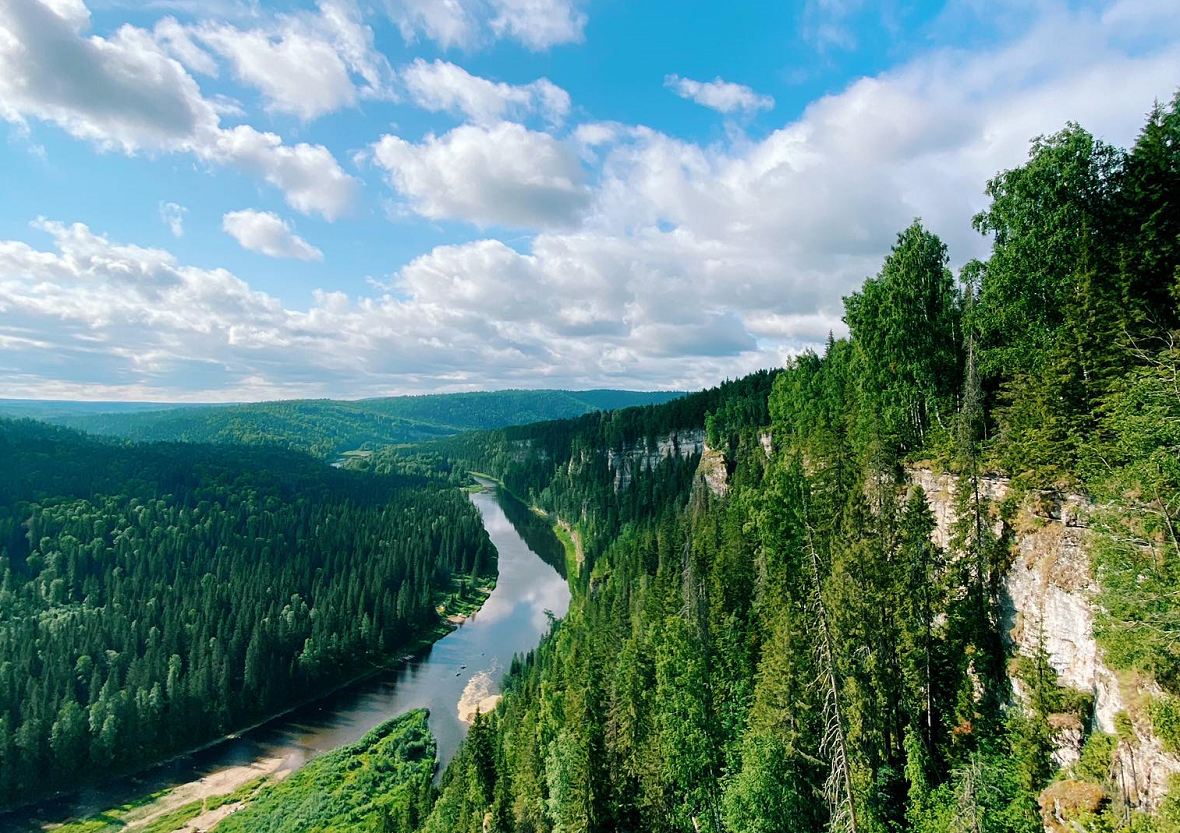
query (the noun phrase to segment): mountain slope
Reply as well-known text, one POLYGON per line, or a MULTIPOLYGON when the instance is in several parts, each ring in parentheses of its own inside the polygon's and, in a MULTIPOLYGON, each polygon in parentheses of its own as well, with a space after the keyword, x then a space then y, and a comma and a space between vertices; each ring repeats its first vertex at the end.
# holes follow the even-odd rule
POLYGON ((77 413, 85 403, 45 403, 39 411, 33 402, 0 402, 0 413, 12 411, 96 434, 145 441, 265 444, 279 445, 327 458, 361 447, 417 442, 463 431, 569 417, 617 407, 667 401, 682 395, 675 392, 511 390, 488 392, 395 397, 352 401, 330 400, 297 400, 228 405, 206 405, 136 410, 123 409, 115 413, 77 413))
POLYGON ((844 299, 850 336, 791 359, 769 385, 737 383, 717 391, 706 412, 676 414, 678 403, 434 442, 459 467, 484 466, 574 530, 587 553, 569 614, 535 652, 516 663, 498 710, 449 767, 424 832, 455 833, 520 830, 605 831, 1017 833, 1134 829, 1170 833, 1180 830, 1180 467, 1180 312, 1175 285, 1180 271, 1180 98, 1155 110, 1132 152, 1109 148, 1076 126, 1036 142, 1029 163, 988 183, 992 204, 976 221, 995 236, 989 262, 968 264, 956 285, 942 241, 917 222, 901 232, 878 274, 844 299))

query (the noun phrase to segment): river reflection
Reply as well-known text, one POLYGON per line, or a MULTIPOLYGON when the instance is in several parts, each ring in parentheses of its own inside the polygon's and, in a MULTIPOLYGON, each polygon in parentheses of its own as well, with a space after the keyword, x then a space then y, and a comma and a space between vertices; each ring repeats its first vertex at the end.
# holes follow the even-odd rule
POLYGON ((255 764, 268 769, 290 770, 342 745, 353 742, 381 722, 415 708, 430 709, 429 725, 437 740, 441 767, 452 759, 468 728, 459 718, 459 703, 469 682, 481 695, 497 692, 514 654, 532 650, 548 627, 547 611, 560 618, 568 608, 570 593, 563 575, 564 550, 550 529, 523 505, 508 496, 501 498, 495 485, 483 480, 486 490, 470 495, 498 552, 498 584, 479 611, 421 654, 378 675, 344 689, 208 749, 153 768, 135 778, 120 779, 111 784, 0 817, 0 830, 27 830, 62 818, 96 812, 148 793, 205 778, 214 778, 226 768, 255 764))

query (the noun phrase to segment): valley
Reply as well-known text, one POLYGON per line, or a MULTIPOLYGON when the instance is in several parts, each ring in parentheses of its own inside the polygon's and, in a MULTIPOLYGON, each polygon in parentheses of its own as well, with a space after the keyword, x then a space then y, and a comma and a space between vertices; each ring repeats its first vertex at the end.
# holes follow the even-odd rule
MULTIPOLYGON (((469 494, 497 551, 497 579, 487 597, 436 640, 384 669, 369 673, 359 680, 201 750, 69 798, 59 798, 0 817, 5 829, 34 831, 56 822, 79 819, 62 827, 63 833, 98 833, 112 808, 132 803, 138 811, 117 829, 133 830, 156 823, 153 833, 168 833, 157 820, 169 811, 199 801, 224 797, 263 776, 269 784, 280 781, 318 757, 355 742, 380 725, 409 711, 424 710, 429 716, 427 725, 440 767, 445 767, 456 752, 480 700, 493 696, 516 656, 530 652, 550 627, 550 616, 561 618, 568 607, 570 591, 558 564, 538 556, 509 520, 526 509, 498 491, 494 483, 484 480, 480 491, 469 494), (474 703, 468 703, 473 692, 483 693, 474 703)), ((549 559, 557 541, 550 530, 549 559)), ((534 540, 545 532, 532 528, 528 535, 534 540)))

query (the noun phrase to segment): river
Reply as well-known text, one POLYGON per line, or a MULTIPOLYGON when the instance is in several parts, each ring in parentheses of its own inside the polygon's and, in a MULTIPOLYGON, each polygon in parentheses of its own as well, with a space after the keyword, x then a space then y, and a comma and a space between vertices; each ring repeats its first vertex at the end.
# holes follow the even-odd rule
POLYGON ((548 613, 561 618, 569 607, 570 591, 561 571, 564 551, 550 528, 519 502, 500 492, 493 482, 481 481, 486 490, 469 494, 498 553, 498 583, 479 611, 417 656, 213 746, 97 788, 0 817, 0 830, 32 830, 54 821, 97 812, 147 794, 200 781, 214 782, 232 769, 253 766, 276 772, 291 771, 320 755, 354 741, 381 722, 415 708, 428 707, 430 727, 437 740, 440 769, 453 757, 468 727, 459 718, 460 701, 495 693, 515 654, 533 649, 549 626, 548 613))

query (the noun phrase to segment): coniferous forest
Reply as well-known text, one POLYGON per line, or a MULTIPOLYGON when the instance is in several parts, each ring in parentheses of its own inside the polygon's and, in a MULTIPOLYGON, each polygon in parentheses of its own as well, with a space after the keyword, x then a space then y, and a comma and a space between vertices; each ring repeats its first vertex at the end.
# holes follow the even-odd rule
POLYGON ((515 664, 503 705, 474 726, 463 751, 447 771, 426 831, 899 831, 1180 830, 1180 783, 1158 807, 1140 807, 1118 765, 1117 750, 1136 736, 1125 712, 1117 736, 1092 728, 1092 694, 1060 686, 1045 654, 1013 658, 1004 640, 1003 577, 1012 561, 1012 515, 1023 498, 1081 491, 1094 499, 1089 559, 1100 584, 1095 630, 1110 664, 1122 674, 1150 674, 1164 690, 1138 713, 1167 749, 1178 749, 1180 547, 1174 534, 1180 503, 1177 313, 1180 296, 1180 105, 1153 108, 1132 150, 1110 147, 1076 124, 1034 142, 1026 165, 999 174, 986 185, 991 204, 974 222, 993 242, 991 256, 952 274, 945 245, 920 220, 902 231, 879 273, 844 300, 849 336, 792 360, 782 372, 742 380, 668 406, 468 436, 437 445, 462 466, 489 471, 582 531, 586 556, 572 610, 537 650, 515 664), (710 445, 724 453, 729 489, 722 497, 691 476, 699 458, 664 457, 620 490, 607 464, 608 452, 688 427, 707 428, 710 445), (954 474, 954 518, 945 547, 931 540, 936 522, 924 493, 908 484, 915 467, 954 474), (1078 760, 1063 767, 1055 761, 1053 734, 1067 718, 1089 728, 1078 760), (1009 498, 991 502, 983 480, 1009 477, 1009 498))
POLYGON ((0 453, 5 477, 0 485, 0 804, 14 805, 58 789, 76 788, 93 777, 134 767, 207 741, 378 665, 421 632, 438 624, 437 596, 451 590, 451 580, 494 574, 496 555, 474 509, 458 490, 439 488, 423 478, 362 474, 335 469, 309 457, 279 450, 170 444, 128 445, 105 442, 30 421, 0 421, 0 453))
POLYGON ((1124 763, 1148 731, 1163 754, 1180 755, 1180 260, 1180 97, 1152 109, 1133 148, 1110 147, 1076 124, 1033 142, 1027 162, 986 182, 988 205, 974 220, 992 252, 952 273, 947 247, 922 219, 900 231, 879 272, 843 300, 848 334, 771 369, 669 402, 452 436, 378 452, 339 471, 296 453, 267 448, 117 444, 30 422, 0 422, 6 479, 0 486, 0 786, 17 799, 75 782, 96 767, 128 767, 212 736, 353 673, 436 621, 432 601, 454 578, 490 574, 496 554, 456 484, 484 472, 569 533, 570 610, 533 651, 514 660, 498 707, 475 717, 464 744, 433 788, 426 782, 420 713, 329 759, 321 802, 312 776, 261 791, 270 829, 528 833, 848 831, 854 833, 1180 832, 1180 775, 1162 800, 1149 804, 1128 784, 1124 763), (1126 704, 1110 734, 1094 722, 1094 693, 1063 686, 1045 648, 1014 654, 1005 586, 1022 505, 1083 496, 1096 638, 1119 679, 1151 679, 1159 692, 1126 704), (946 474, 954 485, 945 537, 915 472, 946 474), (1082 733, 1077 757, 1063 761, 1056 738, 1064 726, 1082 733))

